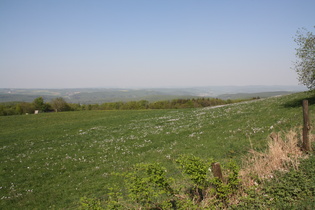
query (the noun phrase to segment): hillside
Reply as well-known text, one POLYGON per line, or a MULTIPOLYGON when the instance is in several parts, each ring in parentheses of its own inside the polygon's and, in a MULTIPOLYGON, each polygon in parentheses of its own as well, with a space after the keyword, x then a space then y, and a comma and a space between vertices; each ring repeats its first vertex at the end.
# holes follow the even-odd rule
POLYGON ((233 158, 240 164, 243 157, 253 145, 253 149, 260 150, 266 147, 266 139, 271 132, 285 131, 302 125, 301 100, 306 98, 310 99, 310 106, 311 118, 314 119, 315 108, 313 96, 309 93, 298 93, 280 97, 275 97, 243 103, 214 108, 167 110, 117 111, 90 111, 55 113, 47 113, 36 115, 10 116, 0 117, 0 165, 1 169, 0 184, 1 209, 15 209, 19 208, 30 209, 64 208, 77 209, 80 197, 101 197, 106 193, 108 188, 122 182, 110 174, 114 172, 121 172, 128 171, 133 164, 141 163, 159 162, 173 174, 179 173, 174 169, 174 160, 181 154, 192 154, 199 157, 212 158, 224 163, 233 158))
POLYGON ((128 101, 134 101, 145 100, 152 102, 164 100, 180 99, 199 97, 215 97, 223 99, 238 99, 255 97, 259 96, 260 98, 274 96, 276 92, 281 95, 296 92, 304 91, 306 88, 299 86, 209 86, 211 87, 171 88, 95 88, 60 89, 0 89, 0 102, 10 102, 14 101, 31 102, 36 98, 43 97, 45 101, 49 101, 57 97, 63 97, 66 101, 71 103, 92 104, 109 102, 128 101))
POLYGON ((294 92, 284 91, 275 91, 273 92, 266 92, 248 93, 242 93, 230 94, 226 94, 218 95, 217 97, 221 99, 227 100, 228 99, 243 99, 260 98, 265 98, 277 96, 281 96, 291 94, 294 92))

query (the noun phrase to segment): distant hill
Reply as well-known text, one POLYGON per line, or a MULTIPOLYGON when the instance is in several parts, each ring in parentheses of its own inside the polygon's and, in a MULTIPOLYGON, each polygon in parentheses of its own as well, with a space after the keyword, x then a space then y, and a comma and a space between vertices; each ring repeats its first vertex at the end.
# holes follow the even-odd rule
POLYGON ((97 103, 116 102, 121 101, 125 102, 128 101, 132 101, 147 100, 151 102, 163 100, 169 100, 181 98, 186 99, 192 98, 196 96, 188 92, 177 90, 169 90, 161 91, 157 90, 135 89, 56 89, 52 90, 22 89, 0 89, 0 103, 7 102, 17 101, 22 102, 32 102, 36 98, 43 97, 45 101, 49 101, 53 99, 53 98, 62 97, 68 102, 72 103, 93 104, 97 103))
POLYGON ((284 91, 277 91, 273 92, 266 92, 250 93, 246 93, 228 94, 223 94, 216 97, 224 100, 231 99, 243 99, 260 98, 266 98, 270 97, 275 96, 287 95, 292 93, 294 92, 284 91))
POLYGON ((16 101, 31 102, 36 98, 42 96, 46 102, 57 97, 62 97, 67 101, 73 103, 89 104, 110 102, 147 100, 151 102, 162 100, 169 100, 181 98, 208 97, 214 97, 224 99, 239 99, 256 97, 260 97, 262 98, 277 95, 283 95, 295 92, 305 91, 306 88, 299 86, 211 86, 207 87, 194 87, 172 88, 92 88, 57 89, 0 89, 0 102, 7 102, 16 101))
POLYGON ((14 94, 6 94, 0 93, 0 103, 9 102, 31 102, 36 98, 37 98, 41 96, 43 97, 45 101, 49 101, 54 98, 56 98, 56 97, 44 95, 32 95, 14 94))

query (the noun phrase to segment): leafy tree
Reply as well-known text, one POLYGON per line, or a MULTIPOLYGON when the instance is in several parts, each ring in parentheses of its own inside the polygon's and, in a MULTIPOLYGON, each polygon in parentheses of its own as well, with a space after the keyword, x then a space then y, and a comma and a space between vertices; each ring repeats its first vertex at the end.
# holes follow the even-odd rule
MULTIPOLYGON (((23 110, 20 104, 17 104, 16 107, 16 113, 19 114, 23 114, 23 110)), ((1 114, 0 113, 0 115, 1 115, 1 114)))
POLYGON ((145 100, 142 100, 138 102, 139 108, 140 109, 147 109, 149 105, 149 102, 145 100))
POLYGON ((70 107, 67 103, 62 97, 57 97, 59 98, 56 98, 51 101, 51 105, 53 109, 57 112, 64 111, 70 111, 70 107))
POLYGON ((315 89, 315 34, 305 29, 300 29, 297 33, 295 39, 293 40, 297 43, 298 47, 297 49, 296 47, 296 55, 298 59, 295 63, 295 69, 298 74, 298 78, 301 84, 305 85, 308 89, 313 90, 315 89))
POLYGON ((25 102, 21 102, 23 103, 18 104, 16 108, 16 109, 18 112, 18 114, 27 113, 34 113, 35 108, 34 105, 35 104, 25 102))
POLYGON ((77 104, 75 103, 71 103, 67 104, 69 105, 71 111, 80 111, 84 110, 84 107, 82 106, 78 103, 77 104))
POLYGON ((2 105, 0 105, 0 116, 4 116, 5 115, 4 110, 5 107, 2 105))
POLYGON ((44 104, 44 99, 41 97, 37 97, 39 98, 34 99, 33 103, 35 108, 36 109, 42 111, 44 104))
POLYGON ((39 98, 34 99, 33 104, 35 109, 43 112, 47 112, 47 111, 51 110, 50 104, 44 102, 44 99, 41 97, 37 97, 39 98))

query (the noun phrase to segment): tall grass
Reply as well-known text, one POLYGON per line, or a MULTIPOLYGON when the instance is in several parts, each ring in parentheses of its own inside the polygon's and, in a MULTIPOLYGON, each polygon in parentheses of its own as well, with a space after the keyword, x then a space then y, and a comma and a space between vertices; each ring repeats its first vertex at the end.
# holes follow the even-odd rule
POLYGON ((292 168, 297 170, 299 166, 301 158, 305 158, 308 156, 301 150, 301 144, 300 133, 302 132, 296 131, 291 130, 286 133, 271 133, 268 143, 268 148, 264 151, 259 152, 254 150, 250 150, 249 153, 244 161, 243 168, 240 173, 244 185, 249 186, 256 184, 254 180, 261 180, 270 178, 274 178, 273 177, 275 171, 287 171, 292 168))

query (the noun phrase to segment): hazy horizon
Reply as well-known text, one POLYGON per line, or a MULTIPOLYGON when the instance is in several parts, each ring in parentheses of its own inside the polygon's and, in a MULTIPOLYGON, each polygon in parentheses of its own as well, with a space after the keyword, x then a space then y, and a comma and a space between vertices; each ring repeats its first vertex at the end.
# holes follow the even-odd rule
POLYGON ((294 37, 298 29, 303 27, 311 31, 314 30, 315 9, 315 1, 308 0, 294 1, 252 1, 248 0, 240 1, 192 1, 184 0, 164 1, 125 0, 117 1, 96 0, 92 1, 72 0, 65 1, 15 0, 1 0, 0 5, 0 81, 0 88, 52 89, 113 87, 118 88, 142 88, 225 86, 243 86, 256 85, 271 86, 275 85, 286 86, 298 86, 297 73, 292 69, 295 59, 295 48, 294 37))
POLYGON ((273 89, 280 88, 281 90, 285 90, 287 89, 288 91, 293 90, 308 90, 306 86, 300 85, 219 85, 211 86, 213 85, 210 85, 206 86, 163 86, 149 87, 141 86, 135 87, 137 86, 127 87, 104 86, 102 87, 81 87, 61 88, 57 88, 59 87, 53 88, 22 88, 24 87, 18 88, 9 88, 5 87, 5 88, 0 87, 0 89, 19 90, 72 90, 70 89, 76 90, 85 89, 89 90, 98 89, 102 90, 103 89, 115 89, 122 90, 126 89, 127 90, 144 90, 171 89, 201 89, 205 88, 208 89, 212 88, 216 89, 233 88, 233 87, 238 89, 243 88, 252 88, 273 89))

